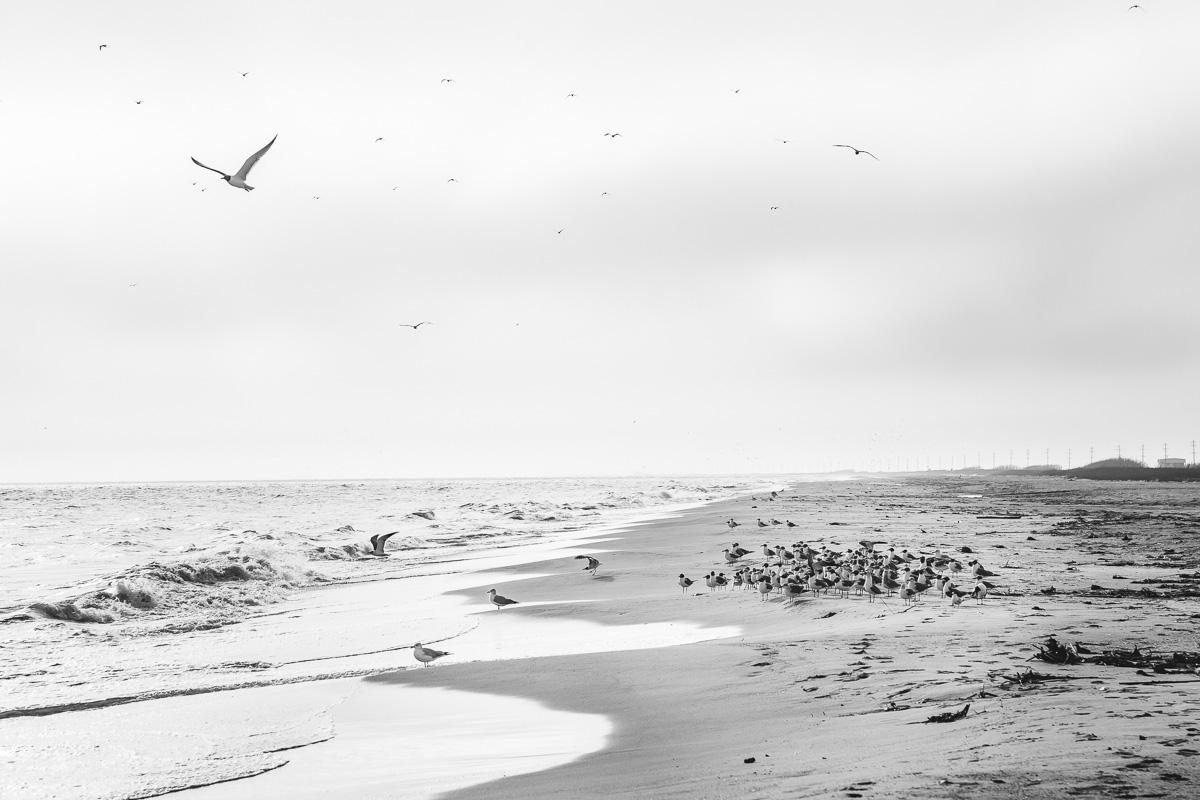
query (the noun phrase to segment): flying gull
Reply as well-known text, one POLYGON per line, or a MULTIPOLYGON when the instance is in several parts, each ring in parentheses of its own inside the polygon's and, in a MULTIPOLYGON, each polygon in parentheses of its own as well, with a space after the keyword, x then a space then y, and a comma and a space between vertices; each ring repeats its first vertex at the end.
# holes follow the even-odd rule
POLYGON ((507 605, 517 604, 517 601, 498 595, 495 589, 490 589, 488 593, 490 601, 495 605, 497 609, 507 605))
POLYGON ((101 51, 107 47, 107 45, 105 44, 101 44, 99 47, 99 51, 101 51))
POLYGON ((424 321, 414 325, 412 324, 406 324, 402 323, 398 325, 401 327, 409 327, 415 330, 423 325, 432 323, 428 321, 424 321))
POLYGON ((375 556, 388 556, 384 550, 386 542, 392 536, 399 531, 395 531, 380 535, 376 534, 369 539, 373 550, 371 554, 375 556))
POLYGON ((869 155, 876 160, 880 160, 871 153, 867 151, 858 149, 851 145, 841 144, 835 144, 834 147, 839 147, 848 148, 854 150, 855 155, 861 154, 865 154, 869 155))
POLYGON ((413 656, 426 667, 431 663, 439 658, 450 654, 449 652, 436 650, 436 649, 424 647, 420 643, 416 643, 413 648, 413 656))
POLYGON ((261 157, 270 149, 277 138, 277 134, 268 144, 248 158, 237 173, 233 175, 226 174, 218 170, 203 164, 193 157, 191 159, 197 166, 216 172, 233 187, 251 191, 254 187, 247 185, 245 181, 252 169, 261 157))
POLYGON ((601 563, 598 559, 590 556, 581 555, 577 555, 575 559, 587 559, 587 565, 582 569, 591 572, 594 577, 596 572, 601 563))

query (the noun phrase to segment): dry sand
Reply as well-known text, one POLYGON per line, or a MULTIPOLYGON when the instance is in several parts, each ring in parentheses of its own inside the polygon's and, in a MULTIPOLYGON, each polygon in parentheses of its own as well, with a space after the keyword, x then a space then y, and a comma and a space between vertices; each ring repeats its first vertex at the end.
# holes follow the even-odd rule
MULTIPOLYGON (((607 715, 616 726, 603 749, 559 767, 461 789, 448 798, 671 797, 1195 797, 1200 736, 1198 677, 1092 665, 1057 666, 1030 659, 1048 635, 1090 646, 1196 651, 1197 604, 1185 582, 1171 596, 1139 597, 1137 580, 1157 580, 1197 569, 1197 491, 1190 487, 1032 479, 970 479, 949 477, 798 485, 773 501, 744 499, 716 504, 676 519, 644 525, 598 547, 604 565, 594 580, 570 557, 513 568, 502 593, 527 603, 493 612, 542 619, 577 616, 609 624, 677 620, 743 629, 735 638, 656 649, 468 663, 452 662, 369 678, 378 684, 448 688, 531 698, 553 709, 607 715), (907 610, 896 597, 885 606, 856 597, 761 601, 754 591, 709 592, 701 582, 685 597, 674 582, 681 571, 698 580, 712 568, 728 572, 720 553, 736 539, 746 547, 803 541, 848 547, 867 537, 926 553, 969 547, 997 577, 998 589, 980 606, 926 597, 907 610), (1007 679, 1029 669, 1063 679, 1022 685, 1007 679), (971 704, 962 721, 929 725, 924 719, 971 704), (794 521, 799 527, 756 528, 759 518, 794 521), (564 599, 587 599, 595 602, 527 605, 564 599), (723 524, 731 515, 743 524, 733 532, 723 524), (1091 586, 1124 587, 1129 596, 1091 586), (980 519, 1014 513, 1020 519, 980 519)), ((487 587, 461 591, 473 597, 487 587)))

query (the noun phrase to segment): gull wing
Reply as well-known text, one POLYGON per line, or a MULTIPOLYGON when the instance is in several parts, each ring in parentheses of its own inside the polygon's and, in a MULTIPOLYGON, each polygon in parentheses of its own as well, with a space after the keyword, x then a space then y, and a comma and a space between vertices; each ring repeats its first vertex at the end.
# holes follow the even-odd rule
POLYGON ((225 173, 220 170, 213 168, 203 164, 197 160, 193 157, 190 159, 197 165, 201 167, 217 173, 221 175, 226 178, 231 177, 225 173))
POLYGON ((262 156, 270 149, 277 137, 277 134, 268 144, 248 158, 235 176, 244 181, 248 176, 251 170, 262 156))

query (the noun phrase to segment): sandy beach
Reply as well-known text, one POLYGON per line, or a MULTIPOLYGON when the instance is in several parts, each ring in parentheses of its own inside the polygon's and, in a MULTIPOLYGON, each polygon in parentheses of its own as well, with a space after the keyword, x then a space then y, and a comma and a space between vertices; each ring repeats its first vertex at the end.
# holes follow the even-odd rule
POLYGON ((1185 485, 943 476, 797 483, 772 500, 765 494, 729 500, 533 553, 479 562, 480 570, 424 579, 407 603, 392 604, 381 621, 420 636, 418 597, 459 604, 471 624, 435 646, 452 652, 429 668, 369 669, 286 685, 175 699, 195 728, 224 724, 230 736, 264 736, 258 775, 182 792, 188 798, 343 797, 549 798, 554 797, 1192 797, 1200 752, 1200 679, 1191 667, 1056 665, 1034 658, 1050 635, 1092 653, 1135 648, 1162 661, 1198 650, 1197 491, 1185 485), (751 589, 709 590, 701 578, 712 570, 732 572, 721 553, 735 541, 756 552, 744 560, 762 564, 761 546, 802 542, 844 551, 866 538, 921 554, 975 558, 996 575, 988 598, 955 606, 931 590, 909 606, 898 597, 761 597, 751 589), (490 587, 520 602, 499 610, 486 603, 490 587), (970 704, 965 718, 941 724, 926 720, 970 704), (595 577, 581 569, 583 552, 603 561, 595 577), (676 583, 681 571, 697 581, 686 595, 676 583))
MULTIPOLYGON (((1031 659, 1048 635, 1102 649, 1138 647, 1158 653, 1197 650, 1193 590, 1155 588, 1196 567, 1196 492, 1186 487, 1015 479, 931 478, 800 484, 768 503, 761 497, 718 503, 676 518, 636 527, 596 545, 604 564, 595 578, 581 572, 572 554, 502 570, 505 593, 523 604, 483 614, 479 629, 522 621, 580 619, 612 626, 677 620, 740 629, 734 637, 669 647, 548 657, 507 657, 382 674, 365 679, 374 690, 426 687, 529 699, 553 710, 607 717, 613 726, 602 747, 559 766, 465 787, 444 796, 459 798, 602 797, 1193 797, 1199 729, 1196 676, 1092 665, 1059 666, 1031 659), (696 577, 725 567, 720 552, 736 539, 749 548, 798 540, 847 548, 865 536, 923 553, 971 551, 996 574, 996 590, 980 605, 927 597, 907 607, 895 596, 884 605, 860 597, 762 601, 754 591, 709 591, 701 581, 686 596, 674 583, 679 571, 696 577), (928 717, 971 704, 966 718, 947 724, 925 723, 928 717), (758 518, 793 521, 798 527, 756 527, 758 518), (1031 669, 1049 680, 1023 683, 1012 679, 1031 669), (743 524, 733 532, 724 524, 731 516, 743 524)), ((351 767, 336 796, 404 796, 402 775, 357 784, 351 767)), ((268 796, 307 796, 284 767, 268 796)), ((346 708, 334 725, 349 724, 364 713, 346 708)), ((455 590, 477 600, 488 585, 455 590)), ((227 785, 235 792, 253 789, 254 779, 227 785)), ((512 736, 512 719, 494 735, 512 736)))

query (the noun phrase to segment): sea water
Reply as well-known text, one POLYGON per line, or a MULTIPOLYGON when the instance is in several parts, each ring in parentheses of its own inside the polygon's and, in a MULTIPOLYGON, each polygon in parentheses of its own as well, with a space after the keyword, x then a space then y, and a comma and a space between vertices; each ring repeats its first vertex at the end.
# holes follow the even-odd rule
MULTIPOLYGON (((207 717, 252 690, 282 691, 298 682, 343 685, 346 679, 411 666, 410 642, 437 643, 469 632, 479 624, 448 592, 473 580, 466 572, 562 554, 572 540, 633 520, 765 488, 774 482, 754 477, 497 480, 0 485, 0 785, 10 797, 139 797, 251 774, 278 766, 268 753, 320 742, 330 715, 301 708, 272 724, 259 709, 227 723, 244 735, 219 735, 207 717), (171 708, 190 709, 198 727, 191 735, 179 720, 163 738, 162 717, 171 708), (370 536, 392 532, 384 559, 371 555, 370 536), (113 748, 137 768, 120 767, 113 748), (128 732, 112 738, 113 723, 128 732), (257 736, 253 749, 238 743, 257 736)), ((670 625, 662 630, 541 637, 530 631, 528 641, 558 641, 567 651, 607 640, 606 649, 704 638, 697 631, 670 625)), ((514 657, 485 638, 473 645, 475 658, 514 657)))

